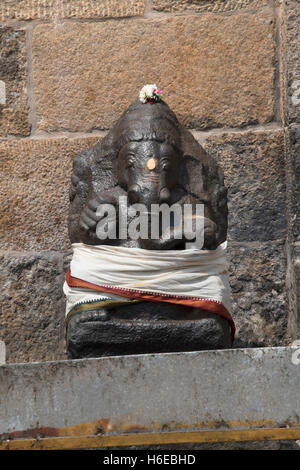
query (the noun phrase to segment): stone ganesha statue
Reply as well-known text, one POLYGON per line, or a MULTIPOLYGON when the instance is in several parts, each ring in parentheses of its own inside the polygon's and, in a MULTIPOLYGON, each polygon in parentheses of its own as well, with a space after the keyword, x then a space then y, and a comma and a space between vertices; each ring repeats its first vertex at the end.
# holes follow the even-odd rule
MULTIPOLYGON (((226 301, 212 295, 214 287, 228 298, 228 283, 220 259, 224 260, 224 246, 227 234, 227 192, 221 170, 194 138, 178 121, 175 115, 159 95, 160 90, 155 94, 133 102, 105 137, 92 148, 79 154, 74 160, 70 196, 69 237, 75 250, 64 288, 67 298, 66 340, 69 357, 74 358, 114 355, 227 348, 231 346, 234 328, 226 301), (160 229, 157 237, 121 237, 119 231, 119 218, 123 210, 121 201, 126 201, 129 208, 137 204, 143 205, 145 214, 149 215, 154 207, 164 204, 168 206, 202 205, 202 249, 187 249, 189 240, 184 236, 176 237, 176 224, 170 225, 167 235, 160 229), (114 233, 118 235, 111 238, 99 237, 98 225, 104 215, 98 210, 109 205, 115 209, 114 233), (209 267, 198 271, 207 262, 209 267)), ((151 234, 151 220, 148 227, 151 234)))

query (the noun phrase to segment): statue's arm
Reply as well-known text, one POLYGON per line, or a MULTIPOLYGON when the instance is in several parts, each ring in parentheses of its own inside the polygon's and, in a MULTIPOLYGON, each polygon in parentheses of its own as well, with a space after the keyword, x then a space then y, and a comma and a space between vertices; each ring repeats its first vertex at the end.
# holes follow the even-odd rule
POLYGON ((211 170, 210 187, 210 201, 208 211, 210 215, 210 219, 215 223, 216 227, 216 244, 217 246, 224 242, 227 238, 228 220, 227 193, 227 188, 224 183, 224 176, 223 171, 220 166, 213 162, 211 170))
POLYGON ((215 249, 226 240, 227 236, 228 221, 227 194, 227 189, 224 184, 224 177, 222 169, 213 161, 211 159, 209 167, 202 177, 206 180, 203 186, 203 192, 199 194, 199 199, 196 198, 193 202, 203 204, 204 208, 204 240, 203 249, 215 249))
POLYGON ((205 158, 201 161, 201 167, 198 163, 193 173, 191 168, 189 171, 190 183, 185 186, 186 194, 183 199, 185 199, 185 203, 199 204, 203 204, 204 208, 204 249, 214 249, 226 240, 227 236, 227 230, 228 226, 227 189, 224 183, 224 176, 223 171, 213 158, 204 154, 205 158), (193 178, 193 174, 198 175, 198 178, 193 178), (197 169, 198 164, 201 170, 197 169))
POLYGON ((82 238, 82 232, 80 227, 81 215, 88 201, 91 183, 90 168, 92 154, 90 150, 88 150, 80 153, 76 156, 73 162, 73 168, 71 178, 71 182, 69 194, 70 203, 69 212, 69 221, 68 225, 69 231, 69 236, 71 243, 75 243, 83 241, 82 238))
POLYGON ((222 169, 217 163, 213 156, 208 154, 188 130, 182 129, 182 141, 184 157, 182 171, 181 185, 192 200, 188 202, 201 203, 204 205, 205 226, 205 239, 204 248, 213 249, 226 240, 227 234, 227 220, 228 216, 227 203, 227 189, 224 184, 224 177, 222 169))
POLYGON ((117 216, 119 197, 127 193, 117 185, 112 188, 100 191, 100 185, 93 185, 91 168, 94 163, 94 158, 93 149, 78 154, 74 160, 73 165, 73 169, 71 177, 70 195, 69 228, 69 236, 72 243, 82 242, 88 244, 110 244, 116 242, 109 239, 101 240, 97 237, 96 229, 98 223, 101 218, 96 214, 98 207, 102 204, 109 204, 115 207, 117 216), (99 186, 99 190, 95 191, 94 187, 99 186))

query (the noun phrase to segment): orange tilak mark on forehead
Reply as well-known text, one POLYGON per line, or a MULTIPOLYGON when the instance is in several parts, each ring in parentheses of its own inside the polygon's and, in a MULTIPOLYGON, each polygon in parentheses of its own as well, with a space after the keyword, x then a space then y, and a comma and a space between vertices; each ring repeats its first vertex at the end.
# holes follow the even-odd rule
POLYGON ((147 162, 147 164, 146 165, 149 170, 153 170, 155 169, 157 164, 157 160, 154 158, 150 158, 147 162))

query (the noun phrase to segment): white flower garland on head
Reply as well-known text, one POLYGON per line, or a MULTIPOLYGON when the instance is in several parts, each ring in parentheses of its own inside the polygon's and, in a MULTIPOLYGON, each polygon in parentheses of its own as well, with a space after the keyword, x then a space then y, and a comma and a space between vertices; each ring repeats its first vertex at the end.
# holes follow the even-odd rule
POLYGON ((151 104, 160 100, 162 94, 162 90, 155 85, 157 84, 146 84, 141 90, 139 96, 140 101, 143 103, 149 102, 151 104))

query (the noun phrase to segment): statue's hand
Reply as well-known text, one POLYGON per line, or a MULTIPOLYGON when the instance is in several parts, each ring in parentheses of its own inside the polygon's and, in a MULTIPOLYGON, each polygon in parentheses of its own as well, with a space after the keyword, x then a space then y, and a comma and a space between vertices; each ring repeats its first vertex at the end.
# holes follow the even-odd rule
POLYGON ((101 203, 101 200, 97 197, 94 198, 90 200, 89 200, 86 206, 82 212, 80 218, 79 223, 81 230, 88 232, 89 231, 95 231, 96 229, 96 225, 100 219, 101 218, 96 215, 97 209, 101 203))
POLYGON ((203 218, 199 227, 197 227, 196 223, 193 223, 193 231, 187 233, 184 229, 184 225, 174 226, 168 227, 164 230, 159 239, 141 240, 141 247, 148 249, 160 249, 165 250, 172 249, 185 243, 186 248, 193 248, 213 250, 217 248, 217 241, 216 237, 217 227, 213 221, 206 217, 203 218))
POLYGON ((118 187, 111 190, 109 190, 99 194, 90 199, 81 214, 79 222, 80 228, 83 232, 88 233, 89 237, 93 238, 97 238, 96 233, 96 229, 98 222, 102 219, 103 215, 97 214, 99 208, 103 205, 112 205, 115 209, 116 216, 117 214, 119 202, 119 197, 124 194, 123 190, 118 187))
POLYGON ((217 248, 217 225, 210 219, 206 217, 200 219, 200 227, 195 222, 193 225, 193 231, 189 234, 185 233, 186 248, 190 248, 194 246, 199 249, 205 249, 212 250, 217 248))
POLYGON ((205 218, 204 225, 204 238, 203 249, 205 249, 212 250, 217 248, 217 226, 211 219, 207 218, 205 218))

